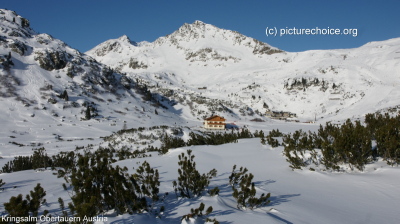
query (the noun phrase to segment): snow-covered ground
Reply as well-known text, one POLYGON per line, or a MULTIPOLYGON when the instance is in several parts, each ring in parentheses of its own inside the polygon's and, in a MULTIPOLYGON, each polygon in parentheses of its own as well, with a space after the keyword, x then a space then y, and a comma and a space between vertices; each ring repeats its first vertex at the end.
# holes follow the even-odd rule
MULTIPOLYGON (((215 209, 209 217, 215 218, 221 223, 389 223, 396 223, 399 218, 397 206, 400 196, 398 192, 400 168, 394 167, 388 167, 383 161, 368 166, 365 172, 342 173, 318 172, 306 170, 298 171, 292 171, 282 155, 282 148, 273 149, 268 146, 261 145, 259 139, 245 139, 235 143, 217 146, 194 146, 175 149, 170 150, 166 155, 149 157, 142 159, 131 159, 118 162, 114 165, 127 166, 132 173, 132 167, 137 167, 138 162, 146 161, 159 170, 161 183, 160 193, 170 192, 164 203, 166 209, 160 220, 149 214, 124 215, 115 217, 111 214, 106 215, 108 223, 179 223, 182 216, 189 213, 191 208, 197 208, 201 202, 215 209), (199 172, 204 173, 215 167, 218 172, 217 177, 211 180, 210 188, 218 186, 221 191, 219 196, 203 196, 196 199, 177 199, 173 191, 172 181, 177 179, 178 155, 188 149, 192 149, 199 172), (230 173, 234 164, 248 168, 253 175, 258 194, 271 192, 271 203, 267 206, 251 210, 238 210, 232 194, 232 188, 228 185, 230 173)), ((56 215, 60 215, 57 199, 61 196, 67 204, 69 195, 62 187, 63 179, 59 179, 49 170, 42 172, 36 172, 31 170, 0 175, 3 180, 7 182, 5 191, 0 194, 1 202, 8 201, 9 197, 21 193, 26 194, 38 183, 42 183, 43 188, 47 191, 47 204, 41 208, 48 210, 56 215)))

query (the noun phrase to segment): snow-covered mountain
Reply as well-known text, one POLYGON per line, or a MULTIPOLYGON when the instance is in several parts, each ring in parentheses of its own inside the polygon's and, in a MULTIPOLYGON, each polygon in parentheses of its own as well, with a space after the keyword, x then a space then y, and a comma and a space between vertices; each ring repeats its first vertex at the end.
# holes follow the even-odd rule
MULTIPOLYGON (((87 138, 95 138, 126 127, 185 124, 189 126, 200 126, 203 117, 216 113, 226 117, 228 122, 252 120, 257 117, 269 121, 264 115, 267 110, 286 111, 296 114, 300 122, 316 118, 322 122, 361 116, 366 113, 395 108, 400 105, 399 78, 399 66, 400 38, 370 43, 356 49, 318 50, 302 52, 284 52, 267 44, 233 31, 218 28, 196 20, 193 24, 185 24, 176 31, 151 43, 131 41, 127 36, 105 42, 84 54, 47 34, 40 34, 31 29, 28 20, 9 10, 1 10, 0 57, 1 122, 3 126, 1 144, 8 149, 18 146, 30 147, 44 143, 55 144, 59 138, 78 139, 70 130, 75 129, 87 138), (91 111, 93 119, 85 121, 87 107, 91 111), (58 127, 46 132, 46 127, 58 127), (69 99, 65 100, 64 92, 68 93, 69 99), (17 135, 24 135, 24 139, 17 139, 17 135)), ((3 150, 3 155, 9 154, 3 150)))
MULTIPOLYGON (((282 153, 284 146, 274 148, 261 144, 259 138, 241 139, 236 143, 217 145, 194 145, 171 149, 161 156, 158 152, 140 151, 151 146, 160 147, 162 136, 180 137, 186 141, 190 139, 190 132, 201 133, 202 117, 217 113, 226 117, 228 123, 235 122, 239 127, 248 126, 249 131, 262 130, 265 134, 274 129, 287 133, 297 130, 316 131, 319 124, 291 123, 273 120, 263 115, 268 110, 279 110, 295 113, 301 122, 317 117, 317 122, 360 117, 364 114, 381 110, 397 111, 400 104, 400 38, 370 43, 355 49, 326 50, 299 52, 285 52, 237 32, 221 29, 199 21, 184 25, 176 31, 153 42, 135 42, 124 36, 103 43, 86 53, 82 53, 50 35, 38 33, 31 28, 28 20, 9 10, 0 9, 0 168, 12 161, 15 156, 33 155, 32 149, 44 147, 49 156, 72 151, 79 153, 98 150, 102 147, 115 151, 119 160, 112 165, 125 166, 131 175, 145 160, 160 171, 160 194, 163 198, 156 206, 163 205, 166 209, 157 216, 152 212, 118 215, 117 211, 108 211, 100 215, 108 221, 95 223, 200 223, 193 220, 182 220, 182 216, 187 215, 191 208, 199 207, 200 202, 215 208, 210 216, 224 223, 392 223, 399 219, 397 208, 399 179, 399 167, 391 167, 381 160, 367 166, 363 172, 333 173, 328 170, 311 170, 292 171, 282 153), (195 199, 177 198, 173 183, 178 177, 178 160, 187 149, 193 150, 200 173, 215 167, 219 174, 210 183, 210 187, 220 187, 220 194, 215 196, 204 195, 195 199), (228 184, 233 165, 247 167, 254 177, 257 194, 271 193, 271 204, 255 209, 240 209, 228 184), (252 122, 256 117, 267 122, 252 122)), ((46 192, 46 202, 40 205, 39 215, 48 211, 52 217, 64 217, 59 198, 67 204, 72 202, 73 192, 67 179, 57 178, 57 171, 47 168, 32 170, 34 169, 0 174, 0 179, 7 184, 0 186, 0 216, 7 217, 4 203, 14 196, 28 194, 40 182, 46 192)))
POLYGON ((108 135, 114 131, 133 126, 179 123, 184 122, 174 110, 168 110, 168 100, 163 101, 167 106, 161 105, 157 100, 159 96, 150 94, 145 86, 126 76, 122 75, 105 65, 98 62, 93 58, 70 47, 62 41, 54 38, 47 34, 40 34, 30 28, 29 20, 18 15, 13 11, 0 9, 0 113, 1 135, 0 139, 1 149, 0 156, 14 155, 13 147, 28 147, 27 153, 30 153, 32 147, 37 147, 48 143, 50 148, 56 148, 59 141, 71 141, 71 146, 75 147, 74 140, 86 144, 88 139, 98 139, 103 135, 108 135), (86 110, 90 110, 91 120, 86 119, 86 110))
MULTIPOLYGON (((301 52, 284 52, 267 44, 233 31, 221 29, 196 20, 193 24, 185 24, 176 31, 151 43, 145 42, 135 43, 126 36, 104 42, 86 53, 97 60, 131 77, 139 77, 149 83, 153 87, 150 91, 162 93, 164 89, 179 90, 175 99, 191 99, 187 102, 196 102, 195 98, 204 98, 212 101, 218 100, 223 105, 238 115, 245 115, 244 111, 249 109, 263 114, 266 109, 296 113, 300 120, 326 120, 350 118, 400 105, 399 81, 400 63, 400 38, 370 43, 356 49, 316 50, 301 52)), ((194 103, 191 115, 202 114, 202 105, 194 103)))
POLYGON ((282 52, 282 51, 252 38, 247 37, 237 32, 218 28, 212 25, 204 23, 200 21, 196 21, 192 24, 185 24, 176 31, 169 35, 159 38, 152 43, 144 42, 137 43, 132 41, 125 35, 115 40, 109 40, 86 52, 100 61, 108 64, 122 72, 126 72, 144 69, 152 72, 173 70, 177 63, 195 67, 212 66, 218 68, 233 64, 239 64, 250 63, 254 57, 262 58, 262 56, 282 52))

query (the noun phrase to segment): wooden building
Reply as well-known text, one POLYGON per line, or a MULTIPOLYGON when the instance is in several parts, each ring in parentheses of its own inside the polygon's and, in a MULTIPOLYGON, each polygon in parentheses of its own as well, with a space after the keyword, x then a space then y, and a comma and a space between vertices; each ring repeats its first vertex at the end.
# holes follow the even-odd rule
POLYGON ((223 117, 216 115, 214 115, 210 117, 205 119, 203 124, 205 129, 220 130, 224 130, 225 128, 226 122, 225 124, 226 119, 223 117))

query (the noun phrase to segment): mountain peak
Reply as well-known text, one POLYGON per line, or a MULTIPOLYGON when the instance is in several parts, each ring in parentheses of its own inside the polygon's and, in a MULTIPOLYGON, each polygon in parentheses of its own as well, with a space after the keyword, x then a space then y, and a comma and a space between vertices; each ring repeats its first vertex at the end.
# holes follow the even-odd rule
POLYGON ((0 9, 0 17, 4 20, 11 22, 20 26, 23 28, 29 28, 30 24, 28 19, 26 19, 19 15, 14 11, 9 10, 5 9, 0 9))
POLYGON ((224 45, 226 45, 227 49, 236 46, 242 45, 250 49, 255 54, 271 54, 284 52, 267 44, 250 37, 248 37, 236 31, 229 30, 217 27, 213 25, 205 23, 199 20, 195 20, 192 24, 184 23, 179 29, 172 33, 155 41, 158 44, 162 44, 166 42, 170 42, 175 45, 182 49, 194 48, 197 52, 202 44, 202 48, 210 48, 214 47, 219 48, 224 45))
POLYGON ((137 46, 137 43, 133 41, 131 41, 129 37, 126 35, 124 35, 118 38, 119 41, 131 44, 135 46, 137 46))
POLYGON ((124 35, 120 37, 119 36, 118 40, 126 42, 131 42, 130 38, 126 35, 124 35))
POLYGON ((199 20, 196 20, 191 24, 199 26, 202 25, 207 25, 207 24, 199 20))

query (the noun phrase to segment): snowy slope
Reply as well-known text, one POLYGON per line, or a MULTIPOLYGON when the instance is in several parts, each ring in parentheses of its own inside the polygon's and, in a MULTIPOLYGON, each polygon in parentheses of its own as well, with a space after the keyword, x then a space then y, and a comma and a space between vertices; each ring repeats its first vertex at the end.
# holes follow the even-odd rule
POLYGON ((265 104, 272 110, 295 112, 301 120, 318 119, 324 121, 335 119, 341 120, 362 115, 400 105, 398 92, 399 82, 400 63, 398 59, 400 50, 400 38, 370 43, 355 49, 317 50, 302 52, 283 52, 266 44, 232 31, 222 29, 196 20, 193 24, 185 24, 176 31, 151 43, 133 43, 126 36, 105 42, 86 52, 97 60, 133 77, 140 77, 156 86, 152 91, 156 92, 163 88, 176 89, 188 95, 200 95, 207 98, 223 100, 243 108, 248 107, 261 113, 265 112, 265 104))
MULTIPOLYGON (((314 172, 306 170, 292 172, 281 153, 281 148, 273 149, 261 145, 259 139, 239 140, 239 143, 216 146, 195 146, 170 150, 168 154, 161 156, 154 155, 143 159, 131 159, 118 162, 114 165, 127 166, 132 174, 133 168, 145 160, 160 171, 161 179, 160 193, 170 192, 164 203, 166 209, 160 220, 152 215, 146 214, 125 215, 117 216, 111 213, 104 215, 107 219, 106 223, 133 223, 137 224, 152 223, 179 223, 182 216, 189 213, 191 208, 197 208, 201 202, 215 209, 209 217, 215 218, 221 223, 330 223, 341 223, 345 224, 358 223, 396 223, 399 218, 397 205, 400 198, 397 187, 400 183, 398 176, 400 172, 399 168, 388 167, 381 162, 367 167, 367 171, 363 173, 336 173, 314 172), (198 169, 202 173, 206 172, 215 167, 218 172, 217 177, 211 180, 210 188, 217 186, 221 189, 220 196, 203 196, 197 199, 176 199, 171 182, 177 179, 178 155, 188 149, 192 149, 198 169), (253 210, 240 210, 236 207, 231 188, 228 184, 230 172, 234 164, 248 168, 250 173, 254 174, 254 179, 258 194, 271 192, 270 205, 253 210)), ((44 172, 24 171, 0 175, 3 180, 7 182, 5 191, 0 193, 0 202, 8 201, 11 195, 27 194, 39 181, 47 192, 47 204, 41 207, 41 211, 48 209, 54 216, 61 215, 57 201, 58 197, 62 197, 66 203, 70 202, 68 194, 61 186, 63 179, 57 177, 49 170, 44 172)))
POLYGON ((97 143, 101 141, 99 137, 107 135, 126 126, 127 128, 160 124, 187 123, 181 119, 178 112, 155 105, 155 102, 143 100, 143 94, 135 80, 120 74, 73 48, 47 34, 40 34, 31 29, 28 20, 9 10, 2 10, 0 12, 0 109, 0 123, 2 127, 0 131, 0 156, 5 157, 23 154, 30 154, 33 147, 45 147, 56 152, 60 150, 72 150, 77 146, 97 143), (91 108, 93 118, 85 121, 85 113, 87 106, 91 108), (64 91, 69 95, 68 101, 61 97, 64 91), (24 148, 25 151, 15 151, 15 148, 24 148), (68 146, 62 143, 68 141, 68 146))

